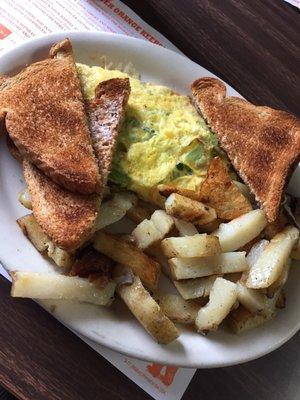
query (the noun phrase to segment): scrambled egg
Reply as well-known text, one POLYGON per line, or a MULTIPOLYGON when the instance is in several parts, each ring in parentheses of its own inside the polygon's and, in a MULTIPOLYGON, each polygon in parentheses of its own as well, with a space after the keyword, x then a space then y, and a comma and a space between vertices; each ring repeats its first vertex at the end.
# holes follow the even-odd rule
POLYGON ((160 204, 158 193, 156 189, 157 185, 163 183, 182 187, 196 191, 205 177, 210 159, 218 152, 217 141, 214 135, 205 124, 204 120, 200 117, 187 96, 179 95, 175 93, 169 88, 148 83, 144 83, 137 79, 131 78, 127 74, 117 71, 107 70, 100 67, 77 64, 77 68, 82 84, 85 97, 89 99, 93 98, 95 87, 102 81, 117 77, 126 77, 130 78, 131 91, 125 118, 114 157, 112 171, 109 177, 110 181, 118 185, 137 192, 143 199, 160 204))

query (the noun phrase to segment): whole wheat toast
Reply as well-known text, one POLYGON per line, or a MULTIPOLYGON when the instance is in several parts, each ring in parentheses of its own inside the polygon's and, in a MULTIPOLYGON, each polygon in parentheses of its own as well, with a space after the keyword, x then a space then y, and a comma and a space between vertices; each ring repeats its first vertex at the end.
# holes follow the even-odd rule
POLYGON ((77 248, 87 240, 91 236, 100 203, 99 195, 84 195, 71 192, 58 185, 46 176, 31 163, 24 159, 23 164, 24 175, 31 196, 33 213, 38 223, 44 231, 57 246, 67 250, 72 250, 77 248))
MULTIPOLYGON (((124 119, 125 111, 130 92, 130 84, 128 78, 123 79, 115 78, 100 83, 95 90, 95 99, 85 102, 87 115, 94 148, 98 163, 100 176, 100 188, 99 192, 101 193, 106 185, 111 166, 114 151, 120 128, 124 119)), ((7 147, 13 157, 18 161, 22 161, 22 155, 8 134, 7 137, 7 147)))
POLYGON ((226 87, 220 80, 208 77, 196 80, 191 87, 193 99, 196 106, 218 138, 220 144, 227 154, 234 167, 253 193, 257 201, 264 210, 270 222, 274 221, 278 215, 286 183, 294 167, 300 160, 300 120, 288 113, 267 107, 256 106, 245 100, 234 97, 226 97, 226 87))
MULTIPOLYGON (((23 161, 24 174, 32 199, 33 214, 44 232, 48 235, 55 244, 62 248, 69 250, 77 248, 87 240, 93 232, 94 224, 110 170, 115 146, 127 103, 130 90, 129 79, 113 79, 102 83, 95 90, 95 99, 87 104, 87 113, 90 123, 90 130, 99 164, 101 181, 100 193, 96 195, 85 195, 73 193, 58 185, 47 177, 27 160, 23 161)), ((10 151, 18 160, 21 159, 12 142, 8 142, 10 151)))
POLYGON ((0 127, 4 119, 6 129, 20 153, 28 159, 54 181, 64 187, 75 192, 90 194, 99 190, 99 176, 97 162, 94 155, 86 117, 79 79, 77 75, 70 41, 67 39, 53 46, 50 51, 50 58, 33 64, 26 68, 14 77, 0 77, 0 127))
POLYGON ((22 164, 23 158, 17 147, 15 145, 11 138, 10 139, 9 135, 6 135, 6 144, 9 151, 12 157, 14 158, 22 164))
POLYGON ((86 102, 87 113, 94 150, 98 161, 101 185, 104 188, 106 184, 110 170, 119 131, 123 121, 130 92, 130 86, 129 79, 114 78, 103 82, 98 85, 95 90, 95 99, 86 102))

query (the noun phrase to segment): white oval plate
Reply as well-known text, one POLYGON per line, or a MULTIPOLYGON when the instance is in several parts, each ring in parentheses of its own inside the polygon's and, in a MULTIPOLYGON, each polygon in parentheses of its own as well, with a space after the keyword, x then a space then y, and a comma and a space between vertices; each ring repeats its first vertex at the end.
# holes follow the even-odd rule
MULTIPOLYGON (((279 347, 298 331, 300 324, 300 316, 298 306, 300 302, 300 293, 298 285, 300 281, 300 268, 295 267, 292 272, 286 289, 287 297, 287 309, 278 312, 278 317, 258 329, 237 336, 223 330, 204 337, 196 333, 190 328, 180 328, 181 332, 180 338, 172 344, 162 345, 155 343, 123 305, 117 302, 110 308, 99 307, 63 301, 47 301, 41 303, 49 310, 51 305, 56 304, 54 315, 72 329, 94 341, 115 350, 137 358, 149 360, 160 363, 199 368, 226 366, 248 361, 259 357, 279 347)), ((143 80, 166 85, 182 93, 189 94, 189 84, 195 79, 202 76, 214 76, 210 72, 181 55, 144 41, 123 36, 93 32, 79 33, 68 32, 50 35, 28 41, 1 56, 0 61, 0 74, 15 72, 25 65, 46 56, 49 49, 52 44, 67 36, 71 38, 75 49, 77 61, 92 65, 97 65, 100 55, 106 54, 111 61, 126 62, 131 61, 141 74, 143 80)), ((53 265, 41 256, 24 236, 15 222, 18 217, 26 214, 26 210, 17 201, 18 193, 25 187, 20 166, 9 154, 3 137, 0 141, 0 188, 1 198, 0 221, 0 260, 8 270, 24 270, 44 272, 54 271, 53 265)), ((229 95, 239 95, 232 88, 228 87, 229 95)))

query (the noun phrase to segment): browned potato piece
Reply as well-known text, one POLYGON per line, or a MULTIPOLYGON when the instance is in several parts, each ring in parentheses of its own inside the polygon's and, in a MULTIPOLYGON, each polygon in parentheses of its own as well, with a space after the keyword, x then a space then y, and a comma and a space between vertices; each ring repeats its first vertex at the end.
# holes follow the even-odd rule
POLYGON ((200 202, 190 199, 179 194, 173 193, 167 198, 165 204, 166 212, 170 215, 175 217, 192 223, 196 225, 203 225, 211 222, 216 219, 216 213, 214 209, 200 202))
POLYGON ((125 284, 117 287, 117 292, 133 314, 143 326, 158 343, 166 344, 171 342, 179 336, 179 333, 176 327, 173 323, 163 312, 157 303, 143 286, 139 277, 134 277, 134 282, 131 284, 125 284))
POLYGON ((239 181, 233 180, 232 182, 236 185, 242 194, 248 199, 250 203, 255 203, 255 198, 253 194, 251 192, 248 186, 245 184, 239 181))
POLYGON ((49 240, 51 239, 43 232, 41 228, 38 224, 33 214, 29 214, 18 219, 17 222, 25 236, 27 236, 29 239, 39 252, 43 252, 47 250, 49 240))
POLYGON ((29 237, 28 238, 39 252, 46 255, 50 258, 60 267, 69 268, 73 264, 74 260, 74 255, 56 246, 51 240, 43 231, 37 222, 33 214, 29 214, 18 219, 17 222, 22 230, 25 236, 29 237))
POLYGON ((292 251, 291 256, 292 259, 296 260, 300 260, 300 240, 298 240, 292 251))
POLYGON ((218 218, 229 220, 236 218, 252 210, 251 203, 242 193, 238 187, 232 182, 225 164, 220 157, 215 157, 211 162, 209 167, 207 176, 200 189, 199 198, 200 200, 214 208, 216 211, 218 218))
POLYGON ((213 221, 209 223, 199 226, 198 227, 199 232, 202 233, 208 233, 210 234, 219 228, 220 224, 224 222, 224 220, 218 218, 213 221))
POLYGON ((179 236, 192 236, 198 233, 198 231, 195 226, 191 223, 180 219, 174 218, 175 225, 177 230, 178 230, 179 236))
POLYGON ((211 276, 202 278, 191 279, 178 281, 173 281, 176 288, 182 297, 186 300, 192 299, 196 299, 209 296, 210 291, 218 275, 211 276))
POLYGON ((208 257, 204 257, 182 258, 176 257, 169 259, 170 271, 173 278, 177 280, 184 279, 189 279, 202 277, 211 275, 232 273, 241 272, 249 270, 249 267, 246 261, 245 252, 230 252, 208 257))
POLYGON ((288 259, 288 260, 285 265, 281 274, 277 280, 270 286, 267 288, 266 289, 266 293, 269 298, 272 298, 278 289, 283 287, 286 283, 288 278, 289 272, 291 265, 291 259, 288 259))
POLYGON ((204 234, 197 234, 193 236, 179 237, 172 237, 162 240, 162 249, 164 253, 168 258, 177 257, 199 257, 210 256, 221 253, 221 249, 219 241, 217 237, 204 234))
POLYGON ((284 309, 286 305, 286 298, 283 290, 281 290, 276 302, 276 308, 280 309, 284 309))
POLYGON ((138 224, 145 220, 146 219, 150 219, 151 215, 151 211, 148 209, 144 207, 138 201, 138 204, 128 210, 127 211, 126 215, 129 219, 138 224))
POLYGON ((170 270, 167 257, 164 254, 161 247, 161 242, 156 242, 146 249, 145 250, 146 254, 147 254, 152 258, 158 262, 162 269, 162 271, 166 276, 170 278, 170 270))
POLYGON ((243 305, 246 309, 255 314, 255 313, 259 313, 265 308, 267 300, 266 296, 259 290, 251 289, 247 288, 245 285, 240 282, 237 282, 238 299, 239 303, 243 305))
POLYGON ((267 321, 273 318, 276 314, 276 308, 285 307, 285 301, 284 294, 280 288, 274 295, 271 299, 266 298, 264 306, 258 314, 253 314, 242 305, 241 304, 238 308, 231 312, 227 320, 230 327, 233 332, 238 333, 255 328, 261 325, 267 321))
POLYGON ((170 185, 161 184, 157 186, 157 188, 160 194, 165 197, 169 197, 172 193, 176 193, 186 197, 197 201, 201 201, 198 193, 194 191, 186 189, 179 187, 177 187, 170 185))
POLYGON ((159 300, 159 304, 161 309, 167 317, 173 321, 178 323, 189 324, 193 324, 195 321, 198 312, 201 306, 201 302, 194 300, 185 300, 180 296, 172 294, 165 294, 160 296, 159 300))
POLYGON ((94 245, 95 249, 117 262, 131 268, 136 275, 140 277, 143 283, 148 288, 152 290, 156 290, 160 274, 160 268, 159 264, 145 254, 134 245, 123 240, 118 236, 104 231, 100 231, 96 233, 94 240, 94 245))
POLYGON ((232 273, 224 274, 223 278, 232 282, 237 283, 241 278, 243 273, 239 272, 235 272, 237 273, 232 273))
POLYGON ((253 314, 244 307, 241 304, 237 309, 233 310, 227 318, 227 323, 229 327, 234 333, 239 334, 245 331, 253 329, 265 323, 270 317, 263 314, 253 314))

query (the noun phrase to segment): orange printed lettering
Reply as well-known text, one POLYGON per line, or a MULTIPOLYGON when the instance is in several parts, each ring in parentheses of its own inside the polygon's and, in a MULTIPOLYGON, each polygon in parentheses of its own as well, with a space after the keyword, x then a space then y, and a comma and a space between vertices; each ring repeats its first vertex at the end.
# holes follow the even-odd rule
POLYGON ((111 2, 111 0, 102 0, 102 1, 108 8, 113 9, 114 6, 111 2))
POLYGON ((11 32, 7 27, 2 24, 0 24, 0 39, 3 39, 11 34, 11 32))
POLYGON ((147 369, 150 374, 154 377, 158 379, 166 386, 170 386, 173 382, 176 373, 178 369, 178 367, 169 366, 165 366, 161 364, 149 364, 151 365, 147 365, 147 369))

